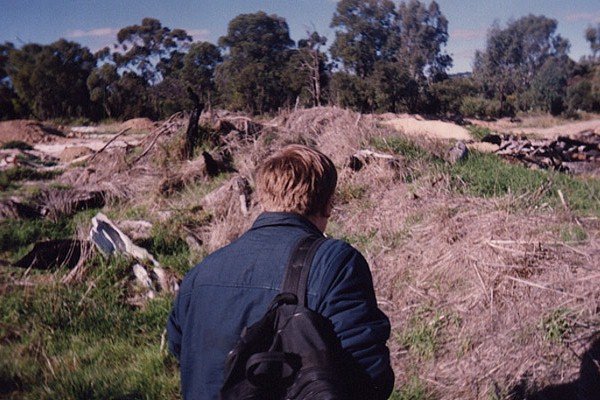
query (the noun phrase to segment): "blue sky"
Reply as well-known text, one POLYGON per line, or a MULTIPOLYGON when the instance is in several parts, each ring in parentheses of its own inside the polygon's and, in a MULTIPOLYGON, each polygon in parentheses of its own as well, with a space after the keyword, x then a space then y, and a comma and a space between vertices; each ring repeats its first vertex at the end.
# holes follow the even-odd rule
MULTIPOLYGON (((169 1, 163 0, 0 0, 0 42, 11 41, 18 46, 31 42, 46 44, 61 38, 76 41, 95 50, 116 42, 116 31, 128 25, 139 24, 144 17, 158 18, 166 27, 186 29, 197 40, 206 40, 216 43, 219 37, 226 33, 228 22, 240 13, 252 13, 260 10, 285 17, 290 27, 292 39, 297 40, 303 37, 306 31, 314 29, 328 37, 328 47, 335 36, 329 25, 337 3, 333 0, 230 0, 218 1, 196 0, 169 1)), ((530 13, 550 17, 558 20, 558 32, 571 42, 570 56, 575 60, 590 53, 589 47, 584 38, 584 31, 588 26, 600 23, 600 0, 572 0, 568 1, 544 0, 438 0, 441 10, 448 19, 450 38, 446 49, 454 58, 453 72, 470 71, 474 52, 484 47, 486 31, 496 19, 503 27, 510 18, 516 19, 530 13)))

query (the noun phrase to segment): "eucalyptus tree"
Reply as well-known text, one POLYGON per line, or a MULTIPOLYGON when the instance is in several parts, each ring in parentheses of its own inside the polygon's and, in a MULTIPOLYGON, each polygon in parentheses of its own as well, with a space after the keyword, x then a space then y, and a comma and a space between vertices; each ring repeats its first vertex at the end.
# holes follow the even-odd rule
POLYGON ((118 44, 114 44, 117 51, 112 53, 113 60, 121 71, 126 70, 141 75, 149 85, 157 84, 168 75, 181 68, 184 54, 193 38, 183 29, 171 29, 163 25, 159 20, 152 18, 143 18, 141 25, 131 25, 120 29, 117 35, 118 44))
POLYGON ((516 20, 510 21, 505 28, 501 28, 498 23, 494 24, 488 32, 485 50, 476 52, 473 71, 475 77, 488 97, 499 99, 503 104, 508 96, 515 93, 524 93, 530 86, 536 75, 549 58, 564 59, 567 55, 570 46, 568 41, 556 33, 557 21, 542 15, 536 16, 531 14, 516 20))
POLYGON ((61 39, 49 45, 27 44, 19 49, 14 49, 8 53, 7 70, 11 82, 19 98, 29 109, 34 116, 41 119, 65 117, 77 117, 89 115, 91 105, 86 82, 96 63, 96 59, 89 49, 77 43, 61 39))
POLYGON ((290 39, 289 28, 285 19, 276 15, 268 15, 261 11, 256 13, 239 15, 229 22, 227 34, 219 39, 219 44, 226 52, 223 63, 217 67, 217 85, 225 103, 231 108, 244 110, 255 113, 260 113, 274 111, 285 104, 290 102, 294 96, 290 91, 284 78, 288 63, 293 52, 294 42, 290 39))
POLYGON ((397 13, 398 17, 396 23, 399 34, 399 44, 396 56, 398 62, 407 66, 411 78, 421 85, 442 80, 447 77, 447 71, 452 65, 452 58, 442 48, 446 46, 449 36, 447 18, 443 15, 437 2, 433 1, 427 6, 419 0, 412 0, 400 3, 397 13))
POLYGON ((342 0, 337 3, 336 9, 330 26, 336 29, 334 41, 330 49, 333 59, 339 63, 344 71, 364 78, 372 73, 378 61, 388 61, 393 59, 397 43, 398 32, 395 22, 397 17, 394 3, 389 0, 342 0))

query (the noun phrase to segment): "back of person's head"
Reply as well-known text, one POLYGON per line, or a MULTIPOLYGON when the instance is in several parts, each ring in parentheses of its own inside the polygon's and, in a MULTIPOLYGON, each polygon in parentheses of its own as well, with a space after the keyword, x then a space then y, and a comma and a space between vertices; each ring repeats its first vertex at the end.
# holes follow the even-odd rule
POLYGON ((337 172, 333 163, 329 158, 319 151, 303 145, 296 144, 284 147, 268 158, 257 168, 255 179, 259 202, 266 211, 292 212, 307 216, 316 215, 325 213, 329 203, 333 196, 337 182, 337 172))

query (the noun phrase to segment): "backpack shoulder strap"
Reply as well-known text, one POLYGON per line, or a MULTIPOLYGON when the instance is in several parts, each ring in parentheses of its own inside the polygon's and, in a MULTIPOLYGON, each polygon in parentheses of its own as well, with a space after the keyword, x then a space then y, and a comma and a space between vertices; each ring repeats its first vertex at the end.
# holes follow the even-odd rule
POLYGON ((281 293, 293 293, 298 297, 298 305, 305 306, 308 276, 312 261, 317 250, 323 242, 327 240, 325 237, 312 235, 301 238, 294 248, 290 256, 286 269, 281 293))

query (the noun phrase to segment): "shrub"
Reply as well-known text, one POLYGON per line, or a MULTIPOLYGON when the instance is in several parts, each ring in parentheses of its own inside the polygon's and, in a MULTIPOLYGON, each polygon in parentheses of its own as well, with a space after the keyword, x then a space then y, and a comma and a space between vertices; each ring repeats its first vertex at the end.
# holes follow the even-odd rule
POLYGON ((460 106, 460 111, 464 116, 473 118, 488 119, 501 117, 504 114, 499 100, 490 100, 479 97, 465 97, 460 106))
POLYGON ((464 98, 471 96, 477 96, 478 88, 471 78, 452 78, 440 82, 432 83, 432 94, 439 104, 439 112, 444 113, 457 113, 461 112, 461 105, 464 98))

